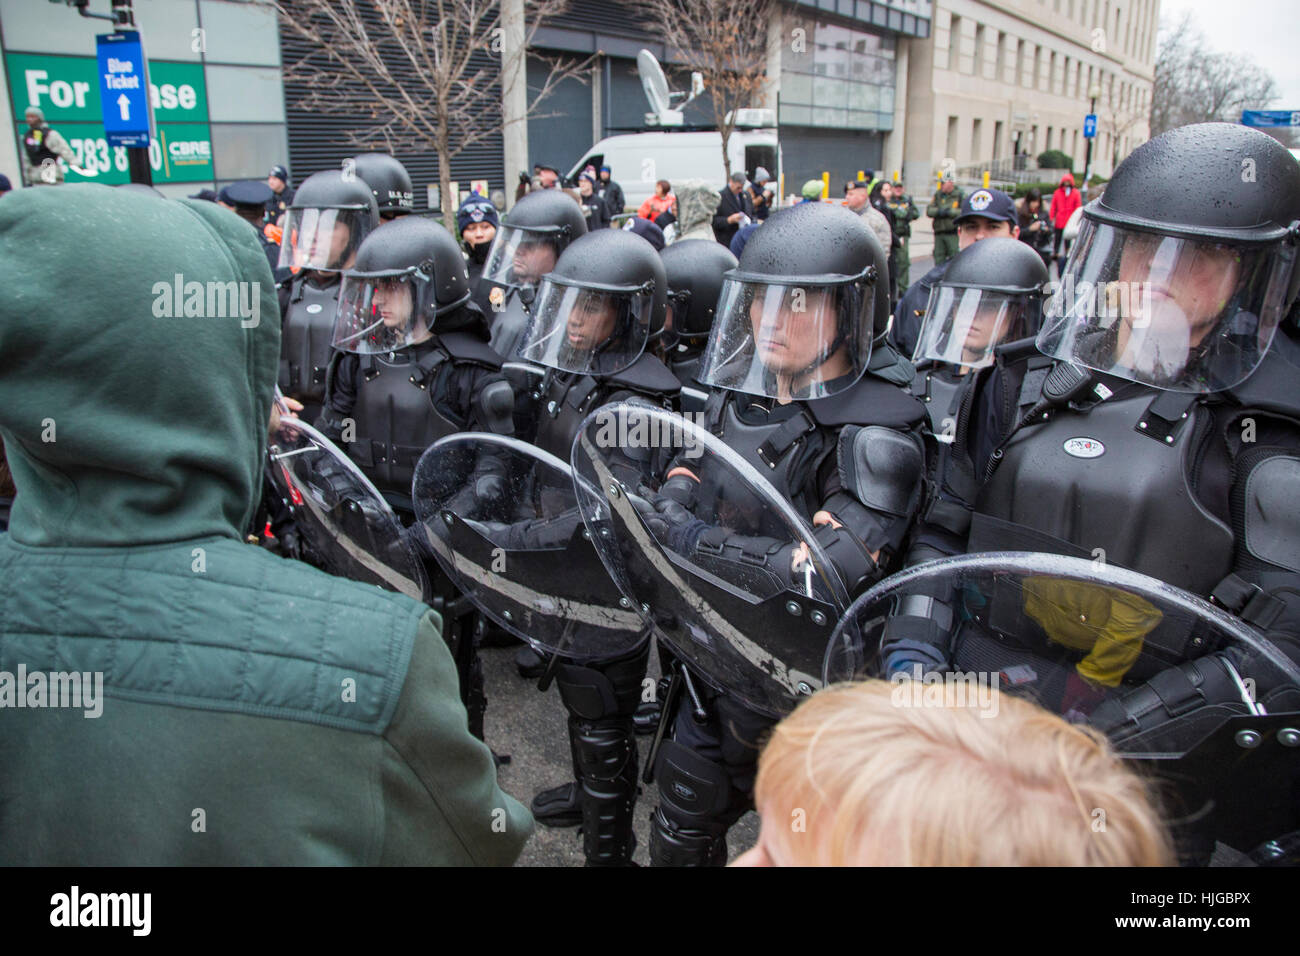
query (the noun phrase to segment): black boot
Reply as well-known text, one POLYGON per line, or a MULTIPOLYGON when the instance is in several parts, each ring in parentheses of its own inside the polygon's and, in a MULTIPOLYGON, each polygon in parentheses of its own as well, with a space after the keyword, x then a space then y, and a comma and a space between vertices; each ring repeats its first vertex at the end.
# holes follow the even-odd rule
POLYGON ((545 672, 546 660, 530 646, 525 645, 518 650, 515 656, 516 667, 521 677, 527 679, 537 679, 545 672))
POLYGON ((538 792, 531 802, 531 811, 537 823, 551 828, 564 828, 578 826, 583 822, 579 786, 572 781, 567 783, 538 792))

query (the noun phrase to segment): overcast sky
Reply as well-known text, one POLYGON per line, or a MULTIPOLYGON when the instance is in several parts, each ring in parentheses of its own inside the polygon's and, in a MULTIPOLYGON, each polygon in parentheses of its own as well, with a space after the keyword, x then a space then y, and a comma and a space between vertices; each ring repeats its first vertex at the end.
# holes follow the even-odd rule
POLYGON ((1235 0, 1230 4, 1217 0, 1161 0, 1160 21, 1177 21, 1184 10, 1191 10, 1198 26, 1212 48, 1223 52, 1248 55, 1260 66, 1271 73, 1279 87, 1281 99, 1270 105, 1276 109, 1300 109, 1300 4, 1295 0, 1235 0))

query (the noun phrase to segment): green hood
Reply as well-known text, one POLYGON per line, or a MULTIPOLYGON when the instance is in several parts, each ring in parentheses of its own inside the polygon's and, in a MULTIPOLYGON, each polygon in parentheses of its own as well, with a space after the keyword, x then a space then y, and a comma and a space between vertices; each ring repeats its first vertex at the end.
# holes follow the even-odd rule
POLYGON ((165 543, 210 536, 242 537, 259 498, 280 339, 279 313, 271 272, 254 230, 231 212, 204 201, 173 201, 98 185, 16 190, 0 203, 0 434, 18 490, 8 528, 14 541, 28 546, 95 547, 165 543), (182 283, 178 317, 176 282, 182 283))

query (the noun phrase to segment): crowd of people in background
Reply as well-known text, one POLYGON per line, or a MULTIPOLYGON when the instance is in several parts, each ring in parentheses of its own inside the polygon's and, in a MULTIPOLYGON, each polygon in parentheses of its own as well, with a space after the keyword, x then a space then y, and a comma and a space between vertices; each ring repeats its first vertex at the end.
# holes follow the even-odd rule
MULTIPOLYGON (((955 698, 933 707, 893 707, 888 683, 874 681, 830 688, 812 697, 774 728, 759 764, 753 799, 763 822, 759 844, 736 861, 742 865, 1169 865, 1175 857, 1150 789, 1113 751, 1103 735, 1013 698, 1004 702, 1008 719, 992 721, 955 698), (1017 830, 979 825, 959 809, 971 806, 1000 806, 1026 825, 1017 830), (1107 840, 1089 833, 1089 807, 1110 807, 1107 840), (805 811, 814 824, 804 830, 790 827, 791 814, 805 811)), ((831 201, 824 179, 808 180, 799 191, 803 204, 834 202, 863 219, 887 257, 888 276, 874 274, 877 289, 887 289, 892 317, 889 341, 905 359, 913 354, 929 294, 958 255, 985 238, 1020 239, 1048 266, 1063 267, 1084 201, 1072 175, 1065 173, 1049 200, 1035 187, 1018 201, 996 188, 961 189, 950 174, 943 175, 923 212, 933 224, 933 267, 914 283, 911 273, 912 225, 923 213, 901 183, 868 172, 844 183, 841 197, 831 201)), ((711 239, 739 257, 778 201, 767 169, 731 172, 722 190, 702 179, 655 182, 653 193, 631 213, 611 167, 586 166, 571 185, 556 167, 539 163, 521 176, 515 198, 546 190, 564 191, 580 208, 588 232, 619 227, 645 238, 657 253, 682 240, 711 239)), ((239 279, 265 256, 278 285, 291 278, 279 246, 292 218, 295 190, 287 167, 276 164, 263 181, 236 182, 189 197, 224 207, 255 230, 256 245, 235 221, 197 202, 174 214, 178 243, 191 243, 195 271, 215 235, 230 279, 239 279)), ((511 863, 527 830, 525 810, 497 788, 488 751, 443 726, 441 739, 479 790, 456 797, 467 816, 444 823, 445 861, 511 863), (513 840, 497 840, 468 814, 508 806, 513 840)), ((512 226, 491 199, 473 192, 457 204, 455 222, 460 249, 442 232, 456 264, 463 254, 469 292, 455 303, 470 327, 504 310, 483 275, 499 232, 512 226)), ((58 197, 37 198, 23 206, 24 236, 0 214, 0 285, 13 289, 43 274, 17 240, 51 235, 35 213, 72 214, 58 197)), ((57 185, 75 156, 34 108, 27 111, 25 179, 29 185, 57 185)), ((425 705, 447 709, 456 694, 435 638, 421 631, 410 667, 428 679, 425 705)), ((266 367, 260 380, 227 356, 226 382, 207 386, 216 403, 220 385, 271 395, 266 367)), ((429 779, 444 771, 412 756, 422 744, 402 739, 400 720, 387 732, 391 747, 429 779)), ((241 435, 230 442, 256 483, 266 436, 241 435)), ((379 188, 369 209, 373 227, 413 210, 407 180, 404 209, 386 206, 379 188)), ((87 219, 91 239, 114 234, 117 213, 105 206, 87 219)), ((0 519, 6 519, 16 491, 0 445, 0 519)), ((104 285, 123 263, 91 255, 93 276, 104 285)), ((0 312, 0 342, 5 330, 28 322, 11 300, 0 312)), ((355 611, 355 623, 400 617, 396 609, 376 605, 372 612, 355 611)), ((450 724, 464 713, 432 718, 402 711, 401 721, 450 724)), ((24 451, 17 477, 35 475, 24 451)), ((405 229, 436 228, 411 216, 405 229)), ((206 374, 190 372, 188 382, 198 389, 206 374)), ((401 851, 378 862, 407 862, 401 851)), ((480 341, 474 362, 491 351, 480 341)), ((265 365, 276 346, 265 340, 265 365)), ((389 834, 395 847, 407 834, 389 834)), ((404 675, 388 674, 400 689, 404 675)), ((0 175, 0 195, 11 183, 0 175)), ((355 376, 366 375, 356 358, 355 376)))

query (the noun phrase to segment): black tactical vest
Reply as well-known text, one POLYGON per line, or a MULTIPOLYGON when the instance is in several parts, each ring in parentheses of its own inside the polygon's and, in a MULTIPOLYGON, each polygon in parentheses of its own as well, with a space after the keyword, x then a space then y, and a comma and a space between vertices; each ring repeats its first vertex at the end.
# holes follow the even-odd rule
POLYGON ((1205 596, 1232 570, 1234 553, 1233 532, 1228 525, 1205 508, 1190 488, 1195 460, 1211 411, 1190 398, 1143 388, 1126 388, 1121 395, 1081 412, 1059 407, 1047 421, 1022 428, 1005 446, 1000 465, 978 493, 970 533, 970 551, 1019 550, 1044 551, 1100 560, 1148 575, 1205 596))
POLYGON ((305 402, 320 403, 324 399, 326 376, 332 352, 331 344, 341 282, 335 282, 323 288, 301 277, 293 280, 286 314, 283 322, 279 386, 286 395, 305 402))
POLYGON ((464 429, 467 422, 448 420, 435 404, 433 394, 439 371, 451 357, 439 346, 423 345, 385 354, 360 356, 361 379, 357 384, 357 399, 351 415, 355 423, 355 440, 345 444, 348 454, 379 490, 401 502, 409 499, 415 467, 424 451, 437 440, 464 429))

